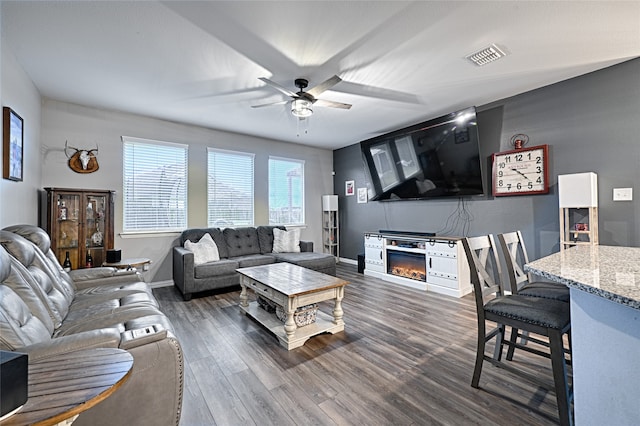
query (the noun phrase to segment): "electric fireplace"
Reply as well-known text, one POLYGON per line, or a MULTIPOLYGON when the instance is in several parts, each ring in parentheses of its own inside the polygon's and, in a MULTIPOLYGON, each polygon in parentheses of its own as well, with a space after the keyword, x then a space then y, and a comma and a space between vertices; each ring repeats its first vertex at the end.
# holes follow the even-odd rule
POLYGON ((387 253, 387 273, 393 275, 418 281, 426 282, 426 259, 424 254, 420 253, 407 252, 394 250, 388 247, 386 251, 387 253))

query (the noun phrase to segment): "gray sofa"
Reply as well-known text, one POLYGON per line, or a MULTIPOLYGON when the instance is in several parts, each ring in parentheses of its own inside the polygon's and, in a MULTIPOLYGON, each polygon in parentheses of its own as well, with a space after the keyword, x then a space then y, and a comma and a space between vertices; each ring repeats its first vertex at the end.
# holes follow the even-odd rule
POLYGON ((190 300, 193 293, 239 285, 239 276, 235 269, 239 268, 263 265, 278 262, 287 262, 335 276, 336 272, 336 258, 329 254, 313 252, 313 242, 300 241, 300 252, 282 253, 273 253, 274 227, 285 231, 285 227, 265 226, 257 227, 229 228, 222 229, 216 228, 203 228, 186 230, 181 234, 179 246, 173 248, 173 276, 174 284, 182 293, 184 300, 190 300), (199 241, 205 233, 209 233, 216 244, 220 255, 220 260, 210 262, 194 266, 194 254, 183 247, 188 239, 193 242, 199 241))
POLYGON ((35 226, 21 225, 6 228, 0 231, 0 349, 27 353, 31 362, 75 351, 97 348, 124 348, 132 354, 134 363, 129 379, 108 398, 84 412, 75 420, 74 425, 179 425, 182 403, 184 364, 181 347, 173 332, 173 327, 168 319, 158 308, 158 304, 149 287, 135 272, 119 272, 112 268, 95 268, 65 273, 50 248, 50 240, 45 231, 35 226), (132 330, 153 326, 162 332, 136 339, 132 335, 132 330))

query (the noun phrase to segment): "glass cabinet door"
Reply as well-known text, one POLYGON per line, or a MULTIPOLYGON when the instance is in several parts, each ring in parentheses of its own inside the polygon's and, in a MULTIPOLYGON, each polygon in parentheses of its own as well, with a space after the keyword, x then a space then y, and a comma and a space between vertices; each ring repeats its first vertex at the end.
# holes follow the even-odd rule
POLYGON ((106 261, 106 250, 113 248, 113 192, 109 190, 92 190, 52 188, 45 188, 47 209, 46 214, 46 226, 40 225, 47 230, 51 239, 51 249, 65 270, 72 270, 100 266, 106 261), (69 262, 65 262, 68 256, 69 262))
POLYGON ((68 252, 73 269, 77 268, 80 264, 79 242, 81 237, 80 223, 82 219, 80 210, 81 198, 78 194, 66 193, 58 193, 56 199, 56 212, 54 212, 57 223, 55 239, 56 255, 62 265, 66 258, 68 252))
POLYGON ((84 242, 86 250, 84 261, 86 266, 100 266, 106 260, 105 245, 105 221, 108 201, 106 195, 94 194, 85 194, 83 205, 85 216, 85 229, 84 242), (87 264, 91 261, 91 265, 87 264))

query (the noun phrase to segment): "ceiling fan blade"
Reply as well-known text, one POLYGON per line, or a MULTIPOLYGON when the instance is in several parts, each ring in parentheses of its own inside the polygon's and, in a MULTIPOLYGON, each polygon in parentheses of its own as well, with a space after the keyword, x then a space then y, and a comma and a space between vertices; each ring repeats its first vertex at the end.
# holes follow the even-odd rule
POLYGON ((323 82, 308 90, 307 93, 315 97, 326 91, 343 80, 335 74, 334 76, 323 82))
POLYGON ((297 98, 298 96, 297 94, 291 91, 277 83, 274 82, 266 78, 262 77, 258 79, 264 82, 283 93, 288 96, 295 97, 297 98))
POLYGON ((423 103, 419 97, 413 93, 403 92, 367 85, 366 85, 344 81, 340 86, 339 92, 360 96, 369 97, 391 101, 418 105, 423 103))
POLYGON ((328 107, 344 109, 349 109, 353 106, 350 104, 342 103, 338 102, 319 99, 317 99, 314 103, 315 106, 328 107))
POLYGON ((255 108, 260 108, 270 106, 278 105, 282 105, 287 103, 291 101, 288 100, 284 100, 284 101, 275 102, 271 103, 257 105, 253 105, 250 107, 255 108))

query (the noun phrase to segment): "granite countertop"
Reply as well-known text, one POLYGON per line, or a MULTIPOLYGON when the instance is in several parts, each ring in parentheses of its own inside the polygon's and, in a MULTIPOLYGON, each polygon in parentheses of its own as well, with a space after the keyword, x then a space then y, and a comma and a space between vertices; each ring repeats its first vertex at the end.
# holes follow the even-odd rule
POLYGON ((596 245, 578 245, 529 263, 525 266, 525 270, 548 279, 598 296, 640 310, 640 248, 596 245))

